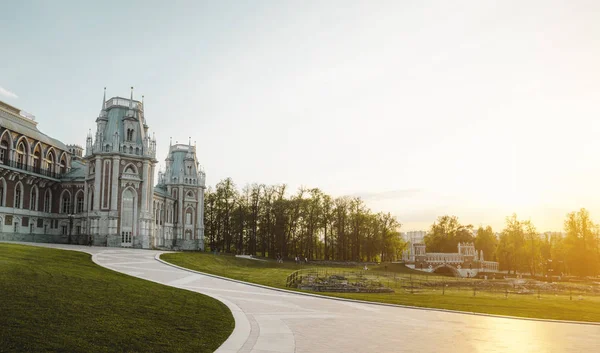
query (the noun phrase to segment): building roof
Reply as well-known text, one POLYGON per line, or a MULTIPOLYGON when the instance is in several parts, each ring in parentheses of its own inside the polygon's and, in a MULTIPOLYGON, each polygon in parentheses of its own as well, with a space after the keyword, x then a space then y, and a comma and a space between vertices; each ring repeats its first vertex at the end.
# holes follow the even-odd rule
POLYGON ((168 195, 167 190, 165 185, 158 185, 154 187, 154 194, 160 195, 161 196, 168 197, 171 195, 168 195))
POLYGON ((37 128, 37 124, 31 115, 24 113, 22 115, 18 108, 13 107, 1 101, 0 102, 0 126, 12 131, 19 133, 52 146, 56 147, 62 150, 68 150, 65 144, 60 141, 50 137, 41 132, 37 128))
POLYGON ((85 166, 86 168, 85 162, 79 159, 72 159, 70 171, 61 176, 61 179, 66 180, 70 180, 79 179, 83 180, 85 177, 85 166))
POLYGON ((120 144, 125 141, 124 121, 128 119, 135 121, 135 123, 139 128, 139 133, 135 135, 135 141, 127 141, 142 145, 145 132, 144 130, 145 124, 143 113, 143 104, 136 100, 119 97, 114 97, 105 102, 99 118, 107 121, 103 133, 103 142, 113 143, 115 133, 118 133, 119 139, 118 143, 120 144))

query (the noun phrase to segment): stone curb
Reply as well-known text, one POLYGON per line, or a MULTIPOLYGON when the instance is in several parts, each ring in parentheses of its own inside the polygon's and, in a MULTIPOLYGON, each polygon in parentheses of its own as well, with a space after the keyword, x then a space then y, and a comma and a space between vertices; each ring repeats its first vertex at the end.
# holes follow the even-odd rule
POLYGON ((431 308, 396 304, 376 302, 327 296, 316 294, 282 289, 234 279, 198 271, 193 270, 172 264, 159 258, 162 253, 155 256, 156 260, 170 266, 190 272, 204 275, 229 281, 261 288, 290 294, 294 294, 325 299, 365 304, 420 310, 461 314, 507 319, 513 319, 531 321, 556 323, 559 324, 572 324, 585 325, 600 326, 600 322, 592 322, 576 321, 532 318, 512 316, 481 313, 438 308, 431 308))

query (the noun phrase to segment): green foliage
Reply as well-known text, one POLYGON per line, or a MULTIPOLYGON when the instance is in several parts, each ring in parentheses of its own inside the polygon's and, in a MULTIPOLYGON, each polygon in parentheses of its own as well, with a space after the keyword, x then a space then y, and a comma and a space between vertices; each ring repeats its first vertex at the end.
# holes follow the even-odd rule
POLYGON ((385 261, 398 260, 405 245, 400 236, 400 223, 389 213, 372 213, 360 198, 339 197, 333 198, 316 188, 311 189, 301 188, 294 195, 286 196, 287 187, 283 185, 270 186, 254 184, 245 187, 239 193, 231 179, 225 179, 217 184, 215 190, 209 189, 205 196, 205 234, 210 249, 239 254, 268 254, 272 258, 281 257, 290 259, 298 256, 313 259, 326 259, 346 261, 371 261, 378 259, 385 261))
POLYGON ((568 214, 565 223, 566 236, 563 245, 565 247, 563 255, 568 267, 569 271, 574 274, 582 276, 596 275, 600 273, 600 241, 598 225, 592 222, 589 213, 585 208, 579 211, 568 214))
POLYGON ((0 323, 0 352, 212 352, 224 342, 234 329, 233 315, 225 305, 204 295, 161 285, 108 270, 93 263, 89 254, 77 252, 11 244, 0 244, 0 323))
POLYGON ((600 274, 600 245, 599 228, 591 219, 587 210, 581 209, 580 211, 569 213, 565 221, 566 236, 563 237, 560 233, 550 233, 540 234, 530 221, 519 221, 514 214, 506 219, 506 226, 501 235, 496 250, 496 255, 502 270, 527 272, 533 275, 547 274, 562 275, 592 276, 600 274))
MULTIPOLYGON (((294 194, 288 195, 286 185, 248 185, 239 192, 231 178, 218 182, 214 190, 208 189, 205 196, 205 234, 210 251, 243 254, 266 254, 273 259, 279 257, 290 259, 295 257, 343 261, 398 261, 406 245, 400 236, 400 223, 389 213, 373 213, 360 198, 340 197, 334 198, 318 189, 301 188, 294 194)), ((432 225, 424 240, 428 252, 456 252, 458 243, 474 242, 477 250, 483 250, 485 260, 499 261, 501 270, 525 272, 535 275, 546 274, 549 268, 554 274, 595 275, 600 273, 600 240, 598 226, 592 222, 587 211, 583 209, 569 214, 565 222, 566 237, 550 233, 541 235, 530 220, 521 221, 514 214, 506 219, 506 225, 498 239, 490 227, 480 227, 474 238, 473 225, 462 225, 456 216, 442 215, 432 225)))
POLYGON ((474 243, 477 250, 482 250, 484 254, 484 260, 489 261, 495 261, 495 256, 496 248, 498 243, 498 239, 490 226, 484 227, 480 227, 478 228, 474 243))
POLYGON ((474 238, 472 233, 473 225, 462 225, 456 216, 451 216, 445 215, 438 218, 436 222, 434 222, 424 240, 428 252, 442 252, 451 253, 457 251, 458 243, 469 242, 473 242, 474 238))

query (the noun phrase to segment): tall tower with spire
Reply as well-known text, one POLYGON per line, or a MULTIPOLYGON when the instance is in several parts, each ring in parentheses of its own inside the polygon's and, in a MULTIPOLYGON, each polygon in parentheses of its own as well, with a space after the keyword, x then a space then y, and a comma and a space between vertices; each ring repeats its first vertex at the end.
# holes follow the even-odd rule
POLYGON ((107 100, 105 88, 100 112, 96 120, 96 131, 94 135, 90 132, 86 142, 86 174, 85 191, 87 195, 90 224, 90 231, 96 245, 150 248, 151 244, 152 207, 154 175, 156 160, 156 140, 148 135, 148 126, 145 119, 143 102, 135 100, 132 86, 130 98, 114 97, 107 100))

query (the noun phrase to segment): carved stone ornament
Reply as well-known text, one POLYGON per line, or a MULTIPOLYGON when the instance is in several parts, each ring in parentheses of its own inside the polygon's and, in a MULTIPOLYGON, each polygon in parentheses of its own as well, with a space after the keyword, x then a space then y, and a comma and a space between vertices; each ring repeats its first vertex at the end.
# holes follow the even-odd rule
POLYGON ((131 186, 137 189, 139 189, 140 182, 130 181, 122 181, 121 186, 121 187, 125 188, 126 187, 131 186))

